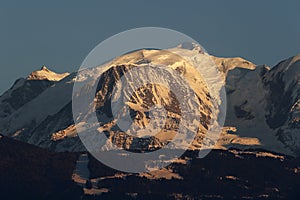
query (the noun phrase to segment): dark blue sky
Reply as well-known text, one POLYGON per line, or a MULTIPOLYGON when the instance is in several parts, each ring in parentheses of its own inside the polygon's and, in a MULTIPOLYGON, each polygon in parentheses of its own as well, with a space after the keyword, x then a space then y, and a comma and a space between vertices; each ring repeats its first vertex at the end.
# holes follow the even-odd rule
POLYGON ((216 1, 212 0, 206 1, 149 1, 144 0, 134 1, 75 1, 38 1, 28 0, 19 2, 13 1, 0 1, 0 53, 1 57, 0 62, 1 71, 0 78, 0 93, 9 88, 16 78, 23 77, 44 65, 58 72, 71 71, 76 71, 85 57, 98 43, 115 34, 132 28, 148 26, 155 26, 169 28, 182 32, 197 40, 211 54, 224 57, 239 56, 258 64, 267 64, 272 66, 281 60, 294 55, 300 53, 300 0, 285 1, 261 0, 244 1, 236 0, 216 1))

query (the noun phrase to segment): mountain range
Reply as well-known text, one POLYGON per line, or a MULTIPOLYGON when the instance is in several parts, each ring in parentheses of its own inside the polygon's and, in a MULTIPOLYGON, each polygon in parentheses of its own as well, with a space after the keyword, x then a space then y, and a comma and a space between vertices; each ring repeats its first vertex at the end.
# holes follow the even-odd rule
MULTIPOLYGON (((227 109, 225 125, 218 141, 212 144, 214 148, 227 149, 232 147, 241 149, 260 148, 288 155, 299 156, 300 138, 299 134, 300 122, 300 88, 300 54, 283 61, 271 68, 265 65, 258 66, 241 58, 222 58, 209 56, 217 65, 223 77, 227 95, 227 109)), ((83 72, 58 74, 44 67, 39 70, 33 72, 26 78, 17 79, 12 87, 0 96, 0 133, 6 136, 55 151, 81 151, 85 150, 78 136, 72 114, 72 91, 74 83, 78 77, 85 79, 89 76, 97 76, 97 67, 83 72)), ((155 104, 163 105, 168 111, 167 122, 163 128, 168 131, 167 135, 162 133, 142 140, 138 138, 145 134, 136 130, 130 130, 137 133, 139 137, 130 137, 119 128, 115 119, 107 119, 111 116, 110 103, 114 87, 122 74, 134 68, 138 68, 146 64, 156 64, 163 61, 166 66, 180 72, 188 82, 200 100, 201 123, 197 124, 200 128, 195 140, 190 148, 195 150, 199 147, 206 130, 209 119, 213 118, 211 111, 211 104, 208 90, 203 81, 192 76, 193 72, 191 67, 182 59, 170 54, 166 55, 162 50, 140 50, 122 56, 112 61, 100 78, 95 96, 98 118, 101 122, 103 130, 111 141, 126 149, 149 148, 149 145, 162 146, 167 143, 169 139, 173 137, 178 127, 176 120, 181 114, 178 108, 179 102, 165 88, 153 85, 140 89, 129 103, 129 110, 134 118, 137 125, 142 127, 147 125, 147 109, 155 104), (106 118, 102 117, 101 113, 105 114, 106 118)), ((204 54, 197 48, 189 50, 193 54, 204 54)), ((175 51, 185 51, 182 46, 178 46, 175 51)))

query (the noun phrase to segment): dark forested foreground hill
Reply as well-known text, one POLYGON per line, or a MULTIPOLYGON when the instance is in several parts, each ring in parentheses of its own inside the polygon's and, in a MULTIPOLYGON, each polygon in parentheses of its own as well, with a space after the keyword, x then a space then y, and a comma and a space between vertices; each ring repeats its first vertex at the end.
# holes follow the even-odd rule
POLYGON ((74 153, 54 153, 44 149, 8 138, 0 136, 0 196, 2 200, 9 199, 79 199, 82 193, 82 189, 74 183, 72 181, 72 174, 77 160, 78 154, 74 153))
POLYGON ((159 172, 153 172, 150 174, 125 174, 110 170, 92 157, 91 158, 89 166, 91 173, 91 178, 98 178, 98 188, 106 188, 110 191, 97 197, 84 198, 87 199, 298 199, 300 196, 300 164, 299 159, 276 154, 262 150, 257 150, 241 151, 233 149, 229 151, 219 150, 214 150, 206 157, 198 160, 196 151, 188 151, 181 157, 188 161, 186 163, 182 162, 174 163, 159 172))
POLYGON ((106 192, 96 195, 83 194, 83 189, 72 181, 72 174, 79 154, 74 153, 55 153, 27 144, 4 137, 0 138, 0 185, 1 199, 155 199, 278 199, 297 199, 300 195, 300 159, 261 150, 241 151, 233 149, 228 151, 220 150, 214 150, 206 157, 198 160, 196 151, 188 151, 182 156, 182 160, 156 172, 139 174, 122 173, 105 166, 89 155, 89 162, 90 180, 96 180, 96 187, 106 192))

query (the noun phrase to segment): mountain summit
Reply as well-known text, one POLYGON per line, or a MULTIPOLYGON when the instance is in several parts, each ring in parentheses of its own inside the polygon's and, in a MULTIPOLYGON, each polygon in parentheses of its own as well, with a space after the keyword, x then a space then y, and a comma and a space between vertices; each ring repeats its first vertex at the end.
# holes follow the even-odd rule
POLYGON ((65 73, 59 74, 54 72, 50 70, 45 66, 44 65, 41 69, 33 72, 27 77, 27 80, 44 80, 55 81, 59 81, 69 75, 69 73, 65 73))

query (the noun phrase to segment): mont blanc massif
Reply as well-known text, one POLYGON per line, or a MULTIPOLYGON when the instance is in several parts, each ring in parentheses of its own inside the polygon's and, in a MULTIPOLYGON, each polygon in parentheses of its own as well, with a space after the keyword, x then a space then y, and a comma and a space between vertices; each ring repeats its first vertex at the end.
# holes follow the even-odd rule
MULTIPOLYGON (((163 50, 149 49, 138 50, 121 56, 111 61, 99 78, 94 100, 95 108, 101 131, 111 143, 126 151, 144 153, 155 151, 170 143, 179 128, 179 121, 186 111, 180 109, 180 101, 173 92, 160 85, 147 84, 130 94, 123 91, 122 87, 130 87, 133 80, 127 79, 127 83, 122 85, 117 84, 123 75, 134 69, 142 69, 146 65, 153 68, 161 62, 168 71, 174 71, 184 78, 195 94, 196 100, 189 96, 188 108, 199 114, 200 119, 191 123, 181 123, 189 130, 192 126, 197 125, 197 132, 191 144, 181 157, 162 168, 153 171, 137 173, 124 172, 113 169, 100 162, 87 151, 78 134, 72 111, 72 99, 74 82, 79 80, 83 83, 91 77, 99 76, 97 67, 87 69, 79 72, 58 74, 44 66, 39 70, 33 72, 26 77, 17 79, 10 89, 3 93, 0 98, 0 171, 0 193, 8 199, 221 199, 298 199, 300 195, 300 54, 281 61, 276 66, 256 65, 240 57, 224 58, 208 55, 197 45, 178 45, 171 51, 191 55, 204 55, 210 58, 218 68, 222 81, 220 86, 226 89, 226 114, 225 123, 217 140, 204 140, 211 119, 217 118, 212 111, 212 95, 201 77, 197 77, 193 68, 185 59, 163 50), (161 130, 151 127, 156 134, 150 134, 139 128, 149 126, 149 109, 154 105, 159 105, 164 108, 166 115, 162 126, 159 120, 154 122, 161 130), (125 108, 120 108, 118 114, 113 116, 112 105, 114 91, 122 93, 119 97, 130 96, 125 108), (118 126, 118 121, 124 113, 129 113, 135 126, 127 133, 118 126), (211 150, 205 157, 199 158, 198 154, 205 141, 211 150)), ((109 143, 103 141, 101 148, 105 151, 111 150, 109 143)), ((88 93, 91 87, 84 84, 82 92, 88 93)), ((152 79, 161 80, 158 74, 152 74, 152 79)), ((88 116, 81 116, 82 122, 92 113, 84 113, 88 116)), ((143 79, 148 73, 144 73, 139 77, 143 79)), ((185 85, 176 79, 178 85, 185 85)), ((183 139, 178 145, 185 145, 183 139)), ((206 76, 211 76, 208 68, 206 76)), ((157 112, 153 111, 154 119, 157 112)))

